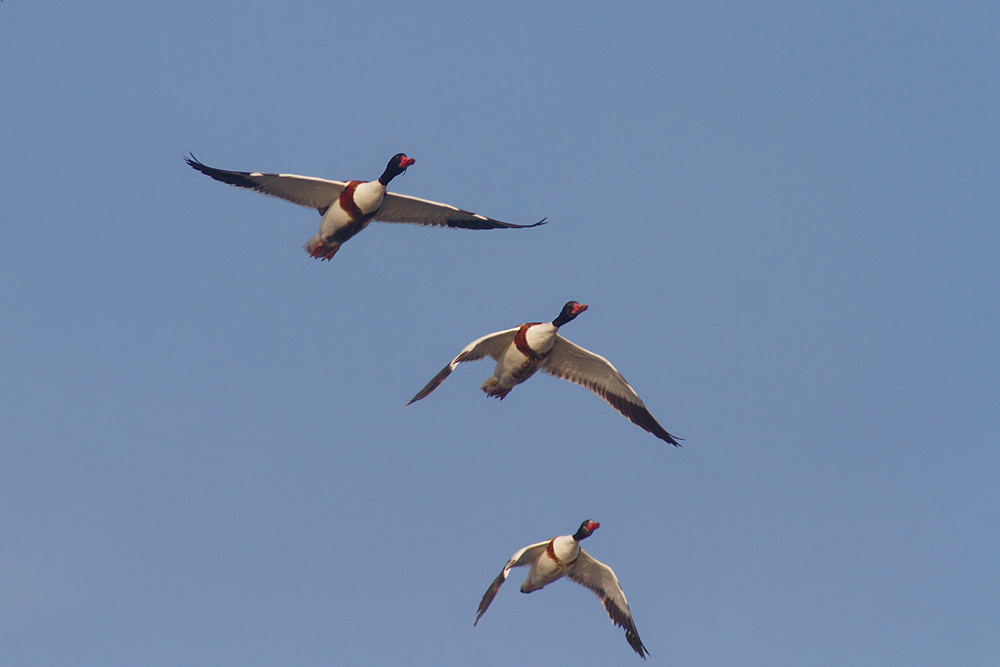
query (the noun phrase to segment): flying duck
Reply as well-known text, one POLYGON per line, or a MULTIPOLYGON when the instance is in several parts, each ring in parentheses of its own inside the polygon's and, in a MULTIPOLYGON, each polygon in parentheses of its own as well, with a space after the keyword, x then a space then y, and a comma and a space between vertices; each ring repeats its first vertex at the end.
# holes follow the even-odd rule
POLYGON ((375 180, 342 182, 289 174, 276 174, 220 170, 203 164, 192 155, 184 158, 188 165, 218 181, 284 199, 296 204, 317 209, 322 216, 319 232, 306 243, 304 248, 313 258, 331 260, 342 244, 360 232, 372 221, 404 223, 468 229, 527 228, 544 224, 545 220, 529 225, 520 225, 503 222, 444 204, 399 194, 385 192, 389 182, 416 162, 400 152, 391 158, 381 176, 375 180))
POLYGON ((513 567, 530 566, 527 576, 520 589, 524 593, 531 593, 565 576, 593 591, 601 600, 608 614, 615 625, 624 629, 627 642, 644 660, 648 653, 636 630, 626 598, 612 569, 592 557, 582 550, 579 543, 600 527, 599 523, 588 520, 583 522, 575 534, 555 537, 549 540, 524 547, 512 556, 484 594, 479 606, 474 626, 489 607, 513 567))
POLYGON ((480 387, 488 396, 503 399, 513 387, 525 381, 539 370, 590 389, 632 422, 664 441, 679 447, 679 442, 658 423, 626 380, 605 358, 581 348, 558 334, 558 329, 588 309, 587 305, 571 301, 566 303, 559 315, 550 323, 527 323, 514 328, 489 334, 470 343, 422 389, 406 405, 426 397, 446 379, 459 363, 491 357, 497 361, 493 374, 480 387))

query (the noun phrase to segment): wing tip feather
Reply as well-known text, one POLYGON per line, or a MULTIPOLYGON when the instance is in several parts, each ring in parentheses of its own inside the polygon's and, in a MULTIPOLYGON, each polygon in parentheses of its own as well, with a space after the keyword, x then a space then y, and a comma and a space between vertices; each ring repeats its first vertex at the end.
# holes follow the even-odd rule
POLYGON ((409 405, 424 398, 434 391, 452 372, 453 366, 454 365, 450 364, 446 366, 425 385, 406 405, 409 405))
POLYGON ((683 439, 672 435, 661 426, 644 405, 635 403, 593 382, 583 383, 589 389, 597 394, 616 410, 636 425, 658 438, 679 448, 683 446, 678 442, 683 439))

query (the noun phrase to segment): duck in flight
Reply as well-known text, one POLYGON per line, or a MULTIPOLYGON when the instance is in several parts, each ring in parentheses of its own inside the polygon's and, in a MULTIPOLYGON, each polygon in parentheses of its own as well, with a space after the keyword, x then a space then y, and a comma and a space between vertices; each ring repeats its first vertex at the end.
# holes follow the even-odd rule
POLYGON ((305 176, 221 170, 203 164, 192 155, 184 159, 188 165, 218 181, 284 199, 290 202, 318 210, 322 218, 319 231, 303 247, 314 258, 330 260, 344 243, 364 229, 372 221, 403 223, 478 230, 534 227, 545 223, 545 219, 533 224, 521 225, 503 222, 445 204, 385 191, 389 183, 416 161, 400 152, 391 158, 381 176, 373 181, 334 181, 305 176))
POLYGON ((637 632, 626 598, 612 569, 593 558, 580 548, 580 542, 588 537, 599 527, 599 523, 588 520, 583 522, 575 534, 560 536, 522 548, 511 557, 484 595, 480 603, 474 626, 487 610, 513 567, 530 566, 527 576, 520 589, 524 593, 531 593, 563 577, 567 577, 593 591, 600 599, 613 623, 625 630, 626 640, 636 653, 644 659, 648 653, 637 632))
POLYGON ((406 405, 424 398, 436 389, 451 373, 459 363, 491 357, 497 362, 492 376, 483 383, 481 388, 488 396, 503 399, 516 385, 525 381, 539 370, 590 389, 632 422, 664 441, 679 447, 679 442, 658 423, 629 384, 608 360, 572 343, 558 334, 558 329, 588 309, 587 305, 570 300, 553 321, 545 323, 526 323, 514 328, 489 334, 470 343, 422 389, 406 405))

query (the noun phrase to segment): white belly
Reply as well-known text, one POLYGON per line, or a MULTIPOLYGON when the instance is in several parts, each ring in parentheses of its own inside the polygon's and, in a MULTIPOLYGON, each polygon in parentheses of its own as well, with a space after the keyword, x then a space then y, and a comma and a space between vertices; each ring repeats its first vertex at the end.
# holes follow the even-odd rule
POLYGON ((508 389, 523 382, 533 375, 538 370, 538 363, 530 361, 527 357, 512 345, 499 358, 494 371, 494 375, 499 381, 501 385, 508 389))
POLYGON ((546 550, 532 565, 526 579, 521 588, 522 592, 531 592, 563 577, 576 560, 579 554, 579 543, 566 536, 562 536, 554 539, 546 550))

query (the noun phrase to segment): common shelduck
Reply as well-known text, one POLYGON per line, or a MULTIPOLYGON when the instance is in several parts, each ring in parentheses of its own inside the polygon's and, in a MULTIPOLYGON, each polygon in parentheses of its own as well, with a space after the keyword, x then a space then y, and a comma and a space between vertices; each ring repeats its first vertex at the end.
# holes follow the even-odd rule
POLYGON ((626 598, 612 569, 592 557, 582 550, 579 543, 600 527, 599 523, 588 520, 583 522, 575 534, 555 537, 549 540, 524 547, 512 556, 484 594, 479 606, 474 626, 489 607, 513 567, 530 566, 527 576, 520 589, 524 593, 531 593, 565 576, 593 591, 600 599, 614 624, 624 629, 627 642, 644 660, 648 653, 636 630, 626 598))
POLYGON ((342 244, 360 232, 372 221, 404 223, 470 229, 527 228, 544 224, 545 220, 529 225, 520 225, 503 222, 444 204, 409 196, 385 192, 388 183, 414 163, 414 159, 400 153, 391 158, 381 176, 377 180, 343 182, 296 175, 221 170, 204 165, 193 156, 184 158, 188 165, 218 181, 280 198, 304 206, 317 209, 322 216, 319 232, 306 243, 304 248, 313 258, 331 260, 342 244))
POLYGON ((679 447, 679 442, 658 423, 626 380, 605 358, 581 348, 558 334, 558 329, 588 309, 587 305, 569 301, 551 323, 527 323, 514 328, 490 334, 474 341, 468 345, 422 389, 406 405, 426 397, 446 379, 459 363, 491 357, 497 361, 493 374, 480 387, 488 396, 503 399, 513 387, 525 381, 539 370, 588 388, 637 425, 664 441, 679 447))

